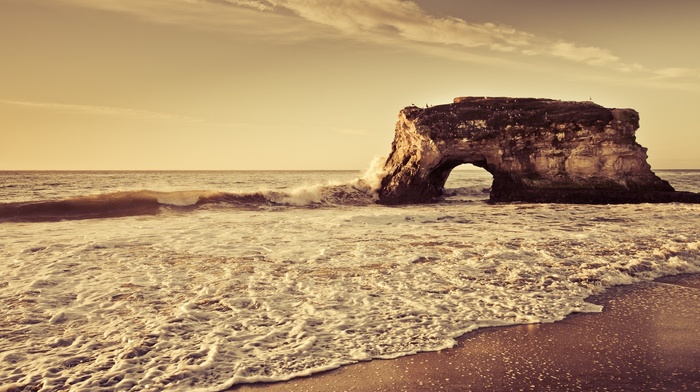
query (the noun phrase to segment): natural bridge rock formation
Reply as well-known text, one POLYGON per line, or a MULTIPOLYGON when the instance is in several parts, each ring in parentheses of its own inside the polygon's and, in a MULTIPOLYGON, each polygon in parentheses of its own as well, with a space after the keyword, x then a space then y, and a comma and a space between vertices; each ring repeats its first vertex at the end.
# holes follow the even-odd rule
POLYGON ((379 193, 379 203, 389 204, 430 202, 438 198, 452 169, 461 164, 469 163, 485 169, 494 176, 490 199, 495 202, 508 201, 588 203, 663 202, 679 201, 700 202, 700 195, 674 191, 671 185, 654 174, 647 162, 646 148, 635 142, 635 132, 639 126, 639 114, 633 109, 609 109, 590 102, 565 102, 547 99, 462 97, 454 99, 454 103, 426 108, 408 107, 401 110, 391 153, 384 167, 385 173, 379 193))

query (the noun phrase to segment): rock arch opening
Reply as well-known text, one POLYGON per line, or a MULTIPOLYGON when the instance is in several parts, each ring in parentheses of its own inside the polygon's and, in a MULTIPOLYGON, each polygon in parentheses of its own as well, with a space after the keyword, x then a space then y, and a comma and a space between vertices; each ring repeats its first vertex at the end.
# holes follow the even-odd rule
POLYGON ((458 159, 449 159, 433 168, 427 175, 432 185, 438 190, 443 189, 453 171, 456 170, 473 170, 485 169, 487 165, 485 159, 475 160, 471 161, 458 159))
POLYGON ((470 163, 465 163, 459 165, 452 169, 444 185, 443 192, 443 197, 449 200, 470 201, 478 201, 488 200, 493 181, 493 176, 488 171, 481 167, 476 166, 470 163))

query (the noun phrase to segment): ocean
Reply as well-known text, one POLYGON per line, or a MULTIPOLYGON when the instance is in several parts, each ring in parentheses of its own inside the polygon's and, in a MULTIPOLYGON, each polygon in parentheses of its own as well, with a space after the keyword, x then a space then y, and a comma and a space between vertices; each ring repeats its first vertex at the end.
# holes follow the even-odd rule
MULTIPOLYGON (((452 347, 457 337, 479 328, 519 324, 556 322, 575 312, 600 312, 602 307, 586 302, 586 298, 616 285, 646 281, 668 275, 700 272, 700 204, 573 205, 512 203, 486 204, 491 177, 486 171, 456 170, 450 175, 443 200, 434 204, 389 206, 375 204, 376 170, 362 171, 0 172, 0 388, 48 391, 220 391, 241 383, 280 381, 374 358, 391 358, 452 347)), ((655 171, 678 190, 700 192, 700 171, 655 171)))

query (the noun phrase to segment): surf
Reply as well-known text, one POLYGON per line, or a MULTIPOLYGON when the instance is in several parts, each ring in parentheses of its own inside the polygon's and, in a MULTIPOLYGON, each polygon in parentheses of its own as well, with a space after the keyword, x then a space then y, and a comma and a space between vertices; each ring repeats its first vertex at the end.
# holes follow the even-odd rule
POLYGON ((187 212, 205 208, 223 208, 243 210, 262 210, 273 207, 286 207, 309 208, 347 206, 360 206, 373 204, 377 199, 377 190, 380 184, 382 159, 377 158, 363 174, 353 180, 344 182, 331 182, 308 185, 302 185, 289 189, 274 190, 264 189, 258 191, 228 192, 213 190, 175 190, 167 191, 149 190, 121 191, 71 197, 54 200, 43 200, 0 203, 0 222, 53 222, 69 220, 97 219, 157 215, 166 212, 187 212))

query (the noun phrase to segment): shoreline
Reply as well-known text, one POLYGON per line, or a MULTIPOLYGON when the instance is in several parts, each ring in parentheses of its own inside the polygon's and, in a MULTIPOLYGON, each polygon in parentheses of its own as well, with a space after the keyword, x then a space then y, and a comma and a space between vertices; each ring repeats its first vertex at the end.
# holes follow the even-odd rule
POLYGON ((586 301, 605 306, 602 313, 582 313, 569 315, 566 319, 552 323, 483 328, 460 337, 453 348, 435 352, 425 352, 389 360, 380 359, 348 365, 332 370, 283 382, 234 385, 229 391, 259 391, 263 392, 292 391, 515 391, 545 390, 626 391, 651 390, 700 390, 700 274, 684 274, 630 285, 613 287, 601 294, 589 297, 586 301))

